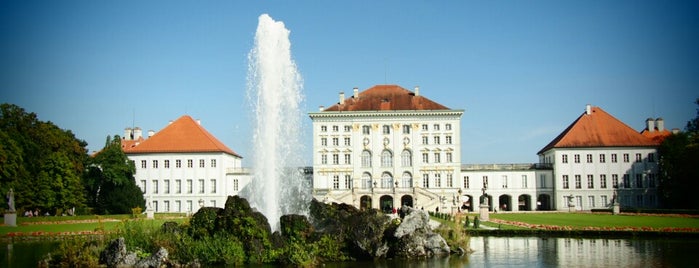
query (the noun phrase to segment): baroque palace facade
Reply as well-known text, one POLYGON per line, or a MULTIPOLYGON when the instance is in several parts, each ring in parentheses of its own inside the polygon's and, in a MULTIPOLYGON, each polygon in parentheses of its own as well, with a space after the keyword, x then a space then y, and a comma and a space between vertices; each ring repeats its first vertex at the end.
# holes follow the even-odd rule
POLYGON ((361 92, 355 87, 352 97, 339 94, 339 102, 327 108, 321 107, 319 112, 309 112, 313 128, 313 196, 326 202, 346 203, 362 208, 390 209, 404 205, 443 212, 472 211, 479 207, 482 194, 487 195, 489 209, 505 211, 558 210, 564 211, 608 208, 615 199, 624 207, 657 207, 657 146, 670 132, 665 129, 662 119, 647 119, 647 129, 639 133, 599 108, 588 105, 580 116, 556 138, 538 152, 539 164, 461 164, 460 121, 464 111, 450 109, 421 95, 418 87, 411 91, 396 85, 378 85, 361 92))

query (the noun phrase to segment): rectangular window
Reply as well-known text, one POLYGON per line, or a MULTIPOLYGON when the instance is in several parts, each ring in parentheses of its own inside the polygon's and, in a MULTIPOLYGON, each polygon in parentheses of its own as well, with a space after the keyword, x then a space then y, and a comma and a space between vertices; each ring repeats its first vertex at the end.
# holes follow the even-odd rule
POLYGON ((428 154, 429 153, 422 153, 422 162, 425 163, 429 163, 428 154))
POLYGON ((439 163, 441 162, 440 153, 438 152, 436 153, 434 153, 434 163, 439 163))
POLYGON ((434 138, 433 136, 434 144, 440 144, 440 138, 439 136, 435 136, 434 138))
POLYGON ((141 167, 142 169, 146 169, 147 167, 147 161, 145 160, 141 160, 141 167))
POLYGON ((427 145, 428 143, 428 138, 427 136, 423 136, 422 139, 422 143, 423 145, 427 145))
POLYGON ((339 175, 333 175, 333 189, 339 189, 339 175))
POLYGON ((522 180, 521 182, 522 188, 528 188, 528 182, 527 175, 522 175, 521 180, 522 180))
POLYGON ((175 212, 181 212, 181 201, 177 200, 175 202, 175 212))
POLYGON ((352 182, 351 175, 345 175, 345 181, 344 179, 345 184, 344 185, 345 189, 351 189, 352 187, 352 182))
POLYGON ((488 188, 488 176, 484 176, 482 177, 483 179, 483 188, 488 188))
POLYGON ((152 163, 152 167, 154 168, 158 168, 158 160, 153 160, 152 163))
POLYGON ((322 154, 321 157, 321 164, 325 165, 325 163, 326 165, 328 161, 327 156, 326 154, 322 154))
POLYGON ((586 157, 587 163, 592 163, 593 159, 592 154, 587 154, 586 157))
POLYGON ((339 163, 339 156, 338 154, 334 154, 332 155, 333 159, 333 163, 334 165, 338 165, 339 163))
POLYGON ((333 132, 338 132, 339 131, 339 127, 337 125, 333 125, 332 128, 333 132))
POLYGON ((445 140, 446 144, 452 144, 452 136, 445 136, 445 140))
POLYGON ((562 184, 562 188, 565 189, 569 189, 569 179, 568 175, 562 175, 562 180, 563 178, 562 184))
POLYGON ((655 184, 656 184, 655 181, 655 174, 653 173, 649 173, 648 176, 648 187, 652 188, 656 187, 655 184))
POLYGON ((575 187, 576 189, 580 189, 582 188, 581 185, 581 175, 574 175, 575 179, 575 187))
POLYGON ((508 177, 506 175, 502 175, 502 188, 508 188, 508 177))
POLYGON ((600 176, 600 186, 602 189, 606 189, 607 187, 607 183, 606 176, 607 175, 603 174, 601 175, 600 176))
POLYGON ((636 160, 635 162, 642 162, 642 157, 640 153, 637 153, 635 154, 636 160))
POLYGON ((562 163, 568 163, 568 156, 567 154, 563 154, 562 157, 562 163))
POLYGON ((322 127, 321 125, 321 132, 327 132, 327 126, 323 125, 322 127))
POLYGON ((588 196, 588 204, 589 208, 593 208, 595 207, 595 203, 594 196, 588 196))
POLYGON ((187 192, 188 194, 192 194, 193 192, 193 182, 192 180, 188 180, 186 181, 187 185, 187 192))
POLYGON ((410 125, 404 125, 402 126, 403 132, 403 134, 410 134, 410 125))
POLYGON ((215 194, 217 190, 217 186, 216 181, 215 179, 211 179, 210 182, 211 193, 215 194))
POLYGON ((442 174, 438 173, 434 175, 435 179, 435 187, 439 188, 443 187, 441 185, 441 175, 442 174))
POLYGON ((422 124, 422 126, 421 127, 423 131, 427 131, 428 129, 428 125, 426 124, 422 124))
POLYGON ((580 163, 580 156, 579 154, 575 154, 574 157, 574 162, 576 163, 580 163))
POLYGON ((450 124, 445 124, 445 130, 452 130, 452 125, 450 124))
POLYGON ((655 154, 653 153, 648 153, 647 159, 648 157, 648 162, 655 162, 655 154))
POLYGON ((611 154, 611 162, 613 163, 617 163, 617 154, 611 154))
POLYGON ((170 210, 170 205, 169 201, 164 201, 163 210, 165 212, 169 212, 170 210))
POLYGON ((347 165, 351 164, 351 154, 345 154, 344 157, 344 164, 348 164, 347 165))
POLYGON ((199 162, 199 166, 200 168, 204 168, 205 166, 205 161, 204 159, 200 159, 199 162))
POLYGON ((453 174, 449 173, 445 176, 447 176, 447 186, 448 188, 452 188, 453 186, 453 174))
POLYGON ((344 128, 344 132, 351 132, 351 126, 349 125, 345 125, 344 128))
POLYGON ((464 180, 463 185, 464 183, 464 188, 469 189, 470 187, 470 177, 468 176, 464 176, 464 180))
POLYGON ((344 145, 347 146, 351 146, 351 138, 349 137, 345 137, 344 140, 344 145))
POLYGON ((622 187, 627 188, 631 188, 630 179, 630 175, 628 174, 624 174, 623 177, 623 182, 624 186, 622 187))
POLYGON ((362 131, 363 135, 369 135, 371 131, 371 127, 367 125, 363 125, 365 126, 362 126, 362 131))
POLYGON ((216 168, 216 159, 211 159, 210 162, 212 168, 216 168))
POLYGON ((143 193, 144 193, 148 192, 145 190, 147 190, 146 185, 146 180, 141 180, 141 186, 140 184, 143 193))
POLYGON ((452 163, 453 161, 452 154, 451 152, 447 152, 446 155, 446 162, 448 163, 452 163))
POLYGON ((423 188, 429 188, 429 174, 423 174, 423 188))
POLYGON ((176 165, 176 168, 181 168, 182 164, 181 159, 180 161, 179 159, 175 161, 176 165))
POLYGON ((193 161, 192 159, 188 159, 187 162, 187 167, 189 168, 193 168, 193 161))
POLYGON ((164 168, 170 168, 170 161, 168 160, 164 160, 164 168))
POLYGON ((619 187, 619 183, 618 176, 617 174, 612 174, 612 186, 613 188, 617 188, 619 187))
POLYGON ((602 206, 607 206, 608 204, 607 196, 606 195, 602 195, 601 198, 601 202, 602 206))
POLYGON ((604 154, 600 154, 599 157, 599 162, 601 163, 605 163, 606 161, 606 155, 604 154))
POLYGON ((642 178, 642 174, 636 174, 636 188, 643 188, 642 178))
POLYGON ((152 180, 153 189, 153 193, 156 194, 158 193, 158 180, 152 180))
POLYGON ((327 147, 327 138, 321 138, 321 146, 325 147, 326 145, 327 147))
POLYGON ((594 187, 594 176, 592 175, 587 175, 587 188, 589 189, 593 189, 594 187))
POLYGON ((164 194, 169 194, 170 192, 170 181, 168 180, 164 180, 164 194))
POLYGON ((626 153, 624 154, 623 155, 623 162, 628 163, 629 161, 629 155, 630 154, 626 153))
POLYGON ((438 124, 434 124, 433 126, 433 130, 438 131, 440 130, 440 125, 438 124))
POLYGON ((234 179, 233 183, 234 191, 239 191, 239 181, 238 179, 234 179))
POLYGON ((198 181, 199 185, 198 185, 199 187, 199 191, 197 191, 201 194, 203 194, 205 192, 205 188, 204 181, 203 179, 199 179, 198 181))
POLYGON ((181 180, 176 180, 175 183, 175 192, 176 194, 180 194, 181 192, 181 180))
POLYGON ((382 133, 386 135, 390 134, 390 129, 392 128, 388 125, 383 125, 382 128, 382 133))
POLYGON ((193 207, 192 202, 193 201, 189 200, 186 202, 187 206, 187 210, 188 212, 192 212, 193 211, 193 207))
POLYGON ((334 146, 338 146, 339 144, 339 138, 335 137, 336 138, 332 138, 332 145, 334 146))
POLYGON ((541 188, 545 188, 547 187, 546 180, 546 176, 545 174, 541 174, 539 178, 539 185, 540 183, 539 187, 541 188))

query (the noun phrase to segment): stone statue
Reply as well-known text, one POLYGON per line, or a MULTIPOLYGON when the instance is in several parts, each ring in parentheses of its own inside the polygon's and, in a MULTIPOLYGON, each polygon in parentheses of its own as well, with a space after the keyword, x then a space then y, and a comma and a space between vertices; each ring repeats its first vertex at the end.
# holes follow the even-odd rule
POLYGON ((9 212, 14 212, 15 210, 15 206, 14 193, 12 188, 11 187, 7 194, 8 202, 9 212))

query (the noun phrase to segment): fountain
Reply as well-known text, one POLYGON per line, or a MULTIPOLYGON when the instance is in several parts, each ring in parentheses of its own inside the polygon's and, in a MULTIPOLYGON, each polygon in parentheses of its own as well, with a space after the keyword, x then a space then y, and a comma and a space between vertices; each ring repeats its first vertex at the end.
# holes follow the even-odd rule
POLYGON ((290 32, 281 21, 274 21, 268 14, 261 14, 256 32, 254 46, 248 55, 248 64, 247 91, 253 114, 253 144, 252 159, 253 175, 250 185, 240 194, 248 199, 251 205, 266 216, 273 230, 279 230, 280 215, 293 214, 307 215, 308 205, 311 198, 309 182, 304 179, 303 172, 299 169, 302 165, 301 120, 300 105, 303 99, 301 92, 302 86, 302 79, 291 56, 289 36, 290 32))

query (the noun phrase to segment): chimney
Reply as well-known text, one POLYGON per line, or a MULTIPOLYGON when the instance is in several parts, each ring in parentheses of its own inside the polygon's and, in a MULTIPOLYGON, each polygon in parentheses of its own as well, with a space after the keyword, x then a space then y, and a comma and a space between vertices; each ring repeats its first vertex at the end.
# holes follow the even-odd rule
POLYGON ((200 119, 196 119, 197 124, 200 125, 201 125, 201 120, 200 119))
POLYGON ((326 108, 322 105, 320 106, 319 107, 319 111, 321 111, 321 112, 326 108))
POLYGON ((587 115, 591 115, 592 109, 591 105, 589 104, 587 104, 586 107, 586 113, 587 115))
POLYGON ((660 118, 660 117, 655 120, 655 124, 658 131, 662 131, 666 130, 664 128, 664 122, 663 118, 660 118))
POLYGON ((358 87, 354 87, 353 90, 354 96, 353 94, 354 98, 359 98, 359 91, 358 87))
POLYGON ((155 135, 155 131, 153 130, 149 130, 148 132, 148 136, 149 138, 154 136, 155 135))
POLYGON ((341 91, 339 94, 339 104, 342 105, 344 104, 345 98, 344 92, 341 91))
POLYGON ((654 119, 650 118, 647 118, 646 121, 646 127, 649 132, 651 132, 655 131, 655 123, 654 119))
POLYGON ((133 140, 133 132, 132 128, 127 128, 129 127, 125 128, 123 139, 126 140, 133 140))
POLYGON ((138 140, 138 139, 142 138, 142 131, 140 127, 136 127, 134 128, 134 132, 133 136, 134 140, 138 140))
POLYGON ((419 86, 415 86, 414 90, 414 94, 415 96, 419 96, 419 88, 420 90, 419 86))

